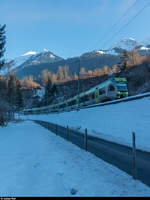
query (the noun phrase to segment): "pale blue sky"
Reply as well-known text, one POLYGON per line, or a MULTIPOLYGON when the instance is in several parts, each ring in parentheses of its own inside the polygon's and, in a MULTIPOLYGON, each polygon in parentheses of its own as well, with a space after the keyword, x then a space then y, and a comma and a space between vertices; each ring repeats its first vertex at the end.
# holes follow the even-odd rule
POLYGON ((133 37, 137 40, 140 41, 150 38, 150 6, 147 6, 140 15, 136 17, 133 21, 118 34, 114 34, 145 5, 150 1, 150 0, 137 0, 135 5, 128 13, 127 17, 110 31, 110 28, 135 1, 136 0, 0 0, 0 24, 7 24, 6 33, 7 38, 6 58, 14 58, 28 51, 41 51, 45 48, 62 57, 66 58, 81 55, 81 54, 95 49, 108 48, 117 41, 122 38, 133 37), (115 35, 112 40, 108 39, 115 35))

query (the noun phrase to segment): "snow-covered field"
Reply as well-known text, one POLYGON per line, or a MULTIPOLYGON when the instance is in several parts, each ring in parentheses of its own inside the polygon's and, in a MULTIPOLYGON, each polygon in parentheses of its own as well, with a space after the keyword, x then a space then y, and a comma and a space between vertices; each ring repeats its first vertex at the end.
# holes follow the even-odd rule
POLYGON ((80 128, 81 131, 84 131, 85 128, 88 128, 88 134, 92 135, 112 141, 126 145, 131 146, 132 144, 132 131, 134 131, 136 135, 136 142, 137 148, 150 152, 150 109, 149 111, 150 105, 150 96, 145 98, 141 99, 117 104, 85 109, 79 111, 75 111, 67 112, 56 114, 40 115, 36 115, 24 116, 24 118, 38 119, 55 123, 65 126, 69 125, 71 127, 76 128, 80 128))
POLYGON ((72 196, 71 191, 77 193, 73 196, 150 196, 150 188, 138 181, 133 180, 132 177, 113 166, 104 162, 92 154, 83 150, 58 136, 57 136, 40 126, 29 121, 18 123, 10 123, 6 128, 0 128, 0 196, 72 196))

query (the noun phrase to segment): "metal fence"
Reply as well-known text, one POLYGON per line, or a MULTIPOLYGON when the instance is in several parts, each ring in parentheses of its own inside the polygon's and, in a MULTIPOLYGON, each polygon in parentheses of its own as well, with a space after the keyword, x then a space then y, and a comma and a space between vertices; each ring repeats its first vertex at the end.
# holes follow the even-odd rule
POLYGON ((139 150, 136 149, 135 137, 135 133, 131 132, 132 147, 128 147, 123 145, 112 142, 99 138, 89 135, 88 136, 88 131, 89 130, 85 129, 84 133, 81 132, 77 130, 74 130, 68 127, 69 126, 64 127, 60 125, 48 122, 37 120, 31 120, 37 123, 46 128, 52 132, 80 147, 81 148, 94 154, 105 161, 116 166, 120 169, 126 172, 131 175, 134 179, 138 179, 149 186, 150 186, 150 153, 139 150))

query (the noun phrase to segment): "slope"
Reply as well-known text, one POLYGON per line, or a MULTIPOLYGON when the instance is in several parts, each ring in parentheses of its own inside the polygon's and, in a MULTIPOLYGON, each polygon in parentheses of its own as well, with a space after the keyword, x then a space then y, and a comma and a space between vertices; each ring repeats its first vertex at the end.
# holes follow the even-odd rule
POLYGON ((58 124, 71 127, 83 131, 86 127, 88 130, 88 134, 93 135, 97 137, 103 138, 107 140, 116 142, 124 145, 131 146, 132 144, 132 131, 136 132, 136 144, 138 149, 144 150, 150 152, 150 144, 149 146, 150 136, 149 132, 150 128, 150 122, 149 124, 150 115, 149 111, 150 103, 150 98, 148 97, 141 99, 112 105, 108 105, 103 107, 98 107, 85 109, 78 111, 74 111, 61 113, 57 114, 39 115, 23 116, 26 118, 34 119, 52 122, 58 124))
POLYGON ((80 149, 72 144, 67 142, 59 137, 57 137, 45 129, 30 122, 24 122, 20 123, 11 123, 7 128, 0 128, 1 132, 0 137, 0 159, 1 163, 0 168, 0 175, 1 179, 0 188, 0 196, 72 196, 74 192, 74 196, 150 196, 150 189, 146 186, 138 181, 133 180, 130 176, 116 168, 98 159, 94 156, 80 149))

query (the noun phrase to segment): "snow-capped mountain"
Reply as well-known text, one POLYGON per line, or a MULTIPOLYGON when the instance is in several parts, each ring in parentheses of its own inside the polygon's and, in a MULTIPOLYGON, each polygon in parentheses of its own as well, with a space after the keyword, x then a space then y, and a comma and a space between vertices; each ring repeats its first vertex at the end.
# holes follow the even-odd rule
POLYGON ((3 75, 10 71, 15 70, 18 68, 23 68, 28 66, 46 63, 53 63, 64 59, 60 57, 45 49, 43 51, 39 53, 34 51, 30 51, 25 53, 18 57, 12 60, 9 60, 3 68, 2 67, 1 74, 3 75))
POLYGON ((9 71, 11 71, 18 67, 28 60, 30 58, 33 56, 35 56, 37 53, 38 52, 30 51, 28 52, 27 52, 16 58, 12 60, 8 60, 6 63, 6 65, 2 68, 1 73, 3 75, 7 73, 9 71))
POLYGON ((117 47, 121 49, 125 49, 129 51, 130 50, 131 50, 137 46, 138 45, 137 41, 133 38, 129 37, 131 38, 123 39, 114 44, 114 47, 117 47))
POLYGON ((62 60, 62 58, 58 56, 57 56, 51 52, 45 49, 40 53, 38 53, 34 56, 31 56, 30 58, 25 61, 27 62, 24 62, 24 67, 27 65, 34 65, 42 63, 51 63, 62 60))
POLYGON ((7 74, 8 71, 12 71, 15 72, 18 78, 21 79, 28 76, 33 75, 31 76, 37 77, 41 74, 44 69, 48 70, 54 73, 57 73, 59 67, 62 66, 68 66, 71 74, 72 73, 73 74, 78 72, 79 64, 79 59, 80 61, 80 66, 84 68, 85 68, 86 71, 91 70, 97 69, 98 68, 102 68, 106 65, 110 67, 110 69, 114 65, 120 61, 120 54, 123 50, 127 50, 128 51, 134 49, 138 51, 140 55, 146 55, 150 53, 150 40, 146 43, 138 42, 133 38, 129 38, 120 40, 120 41, 114 44, 112 48, 107 49, 103 50, 104 49, 99 49, 89 52, 84 53, 80 56, 64 59, 60 57, 45 49, 41 52, 30 51, 23 54, 17 58, 12 60, 8 61, 1 71, 2 76, 3 75, 7 74))
POLYGON ((104 50, 98 49, 100 50, 96 50, 82 54, 81 56, 85 57, 96 56, 100 56, 104 54, 104 50))
POLYGON ((145 46, 141 45, 137 46, 135 49, 140 53, 138 54, 145 55, 146 55, 150 53, 150 45, 145 46))
POLYGON ((141 54, 144 55, 150 52, 150 40, 149 43, 145 44, 141 44, 134 39, 134 38, 131 37, 129 38, 122 39, 118 41, 113 45, 112 46, 111 48, 105 50, 101 49, 96 50, 82 54, 82 56, 86 57, 89 56, 87 57, 94 56, 102 56, 103 54, 112 55, 117 55, 117 56, 125 50, 128 51, 134 50, 133 49, 137 51, 141 54))
POLYGON ((119 54, 123 52, 124 50, 128 51, 132 51, 130 50, 135 49, 136 46, 138 46, 138 44, 136 40, 134 38, 130 37, 131 38, 126 38, 118 41, 112 46, 111 51, 112 49, 112 54, 119 54))
POLYGON ((139 51, 137 52, 142 55, 147 55, 145 54, 150 53, 150 44, 142 44, 141 42, 141 44, 135 40, 136 39, 129 37, 131 38, 123 39, 121 40, 116 43, 114 44, 116 45, 113 45, 112 49, 114 52, 115 53, 119 54, 124 50, 130 51, 133 50, 139 51))

